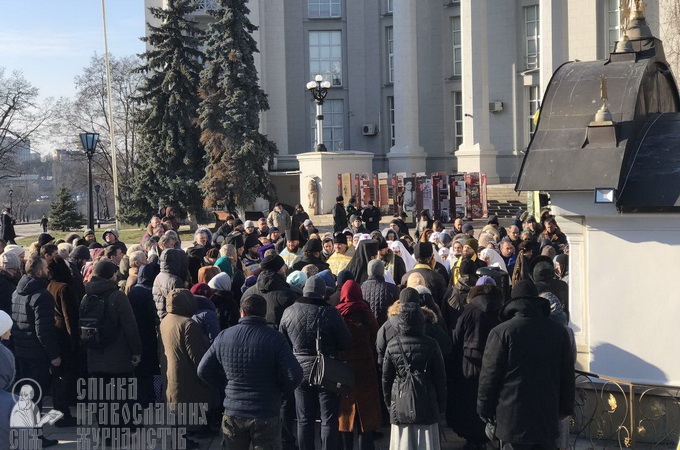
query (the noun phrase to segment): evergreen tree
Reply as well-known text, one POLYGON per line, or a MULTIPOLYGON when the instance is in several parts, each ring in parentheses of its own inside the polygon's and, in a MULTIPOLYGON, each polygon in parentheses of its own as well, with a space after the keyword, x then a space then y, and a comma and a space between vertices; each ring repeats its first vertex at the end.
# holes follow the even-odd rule
POLYGON ((202 131, 201 140, 204 145, 209 162, 201 185, 206 196, 205 202, 208 207, 222 202, 231 210, 235 205, 243 208, 252 203, 258 196, 270 198, 274 190, 267 169, 268 162, 277 152, 276 145, 259 132, 260 112, 269 109, 267 97, 258 84, 258 76, 254 61, 254 54, 259 51, 251 34, 257 29, 248 18, 247 0, 218 0, 219 7, 211 13, 215 20, 209 25, 206 55, 209 60, 201 75, 201 88, 202 102, 199 110, 202 131))
POLYGON ((72 197, 71 193, 65 186, 61 186, 56 194, 56 198, 50 205, 49 221, 51 229, 65 231, 80 228, 86 221, 83 215, 78 209, 77 203, 72 197))
POLYGON ((203 33, 189 17, 198 5, 194 0, 167 0, 165 8, 149 8, 150 13, 162 23, 158 27, 149 25, 149 35, 143 39, 151 48, 141 56, 144 62, 139 70, 148 76, 139 91, 138 99, 145 105, 138 118, 141 140, 135 179, 122 184, 127 192, 120 197, 123 204, 122 215, 124 220, 136 223, 144 222, 156 211, 159 205, 171 205, 195 218, 201 213, 203 203, 200 188, 200 182, 205 172, 204 148, 201 144, 197 112, 200 100, 198 94, 199 80, 204 56, 198 48, 203 33))

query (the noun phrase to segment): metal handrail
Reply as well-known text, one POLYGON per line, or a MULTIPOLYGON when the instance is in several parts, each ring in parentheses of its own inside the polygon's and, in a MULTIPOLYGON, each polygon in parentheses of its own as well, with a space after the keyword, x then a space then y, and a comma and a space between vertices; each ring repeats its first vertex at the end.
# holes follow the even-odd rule
POLYGON ((602 448, 606 448, 611 441, 615 441, 620 449, 636 447, 638 440, 646 437, 652 439, 651 446, 675 445, 680 438, 680 422, 677 418, 680 414, 680 387, 652 384, 636 383, 628 380, 577 370, 575 378, 577 394, 575 401, 575 412, 570 423, 572 437, 571 448, 575 449, 578 441, 582 439, 590 440, 590 448, 597 448, 596 441, 602 441, 602 448), (678 413, 670 415, 676 417, 675 421, 668 420, 668 407, 674 407, 678 413))

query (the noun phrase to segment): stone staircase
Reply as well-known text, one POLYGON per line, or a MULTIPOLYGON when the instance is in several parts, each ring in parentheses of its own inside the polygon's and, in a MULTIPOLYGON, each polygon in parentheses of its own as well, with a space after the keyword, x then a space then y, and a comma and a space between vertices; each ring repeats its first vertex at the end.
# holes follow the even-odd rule
POLYGON ((495 215, 499 218, 514 218, 519 209, 526 210, 526 194, 519 194, 514 191, 514 184, 498 184, 487 186, 487 198, 489 215, 495 215))

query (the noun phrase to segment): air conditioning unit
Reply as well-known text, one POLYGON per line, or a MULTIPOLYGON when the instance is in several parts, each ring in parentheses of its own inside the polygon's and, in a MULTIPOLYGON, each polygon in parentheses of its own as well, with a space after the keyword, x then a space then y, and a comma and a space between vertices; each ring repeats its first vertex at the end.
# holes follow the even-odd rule
POLYGON ((364 124, 362 128, 362 132, 364 136, 375 136, 378 132, 378 128, 376 124, 364 124))
POLYGON ((489 102, 489 111, 493 113, 501 113, 503 110, 503 102, 499 101, 489 102))

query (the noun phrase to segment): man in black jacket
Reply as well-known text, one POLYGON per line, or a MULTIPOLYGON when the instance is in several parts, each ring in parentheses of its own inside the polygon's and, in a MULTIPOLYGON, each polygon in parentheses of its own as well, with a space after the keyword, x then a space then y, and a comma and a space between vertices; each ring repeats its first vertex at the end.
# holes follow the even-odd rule
POLYGON ((431 292, 434 299, 438 306, 442 307, 443 298, 447 287, 447 282, 440 273, 436 271, 432 268, 433 256, 433 248, 432 244, 425 242, 420 242, 415 245, 414 253, 417 263, 412 270, 406 273, 401 279, 402 286, 406 286, 408 278, 412 273, 420 273, 426 281, 427 287, 431 292))
POLYGON ((373 231, 379 230, 380 226, 381 214, 379 209, 374 206, 374 201, 370 200, 367 207, 364 210, 362 214, 362 218, 369 233, 373 231))
POLYGON ((266 300, 258 295, 244 296, 241 305, 241 318, 238 325, 229 328, 220 333, 198 366, 198 376, 207 383, 225 392, 224 415, 222 421, 223 439, 228 448, 248 449, 253 442, 259 448, 280 448, 280 435, 281 423, 279 416, 282 395, 292 393, 302 380, 303 370, 282 335, 268 327, 265 317, 268 308, 266 300))
MULTIPOLYGON (((26 273, 20 280, 12 298, 12 317, 14 324, 12 331, 17 367, 17 379, 30 378, 38 383, 43 393, 49 392, 51 376, 50 371, 51 366, 58 367, 61 363, 55 329, 55 302, 53 296, 46 290, 49 283, 47 276, 47 266, 44 260, 40 258, 31 258, 26 263, 25 269, 26 273)), ((43 439, 42 446, 54 445, 56 441, 43 439)))
POLYGON ((279 255, 270 255, 264 258, 260 266, 262 270, 258 277, 256 284, 245 291, 244 296, 257 295, 262 296, 267 301, 267 310, 266 317, 268 325, 277 330, 281 319, 285 309, 294 303, 299 296, 290 286, 286 281, 285 274, 285 266, 283 258, 279 255))
POLYGON ((348 227, 347 216, 346 211, 344 205, 344 196, 336 196, 336 203, 333 208, 332 212, 333 216, 334 228, 334 232, 341 232, 348 227))
POLYGON ((512 299, 501 308, 500 317, 505 322, 491 330, 483 357, 478 391, 477 412, 487 422, 496 422, 496 433, 506 449, 531 447, 536 448, 554 448, 558 432, 558 421, 573 413, 575 390, 573 357, 568 333, 562 325, 549 319, 550 305, 547 300, 540 298, 533 282, 525 280, 516 284, 512 291, 512 299))

